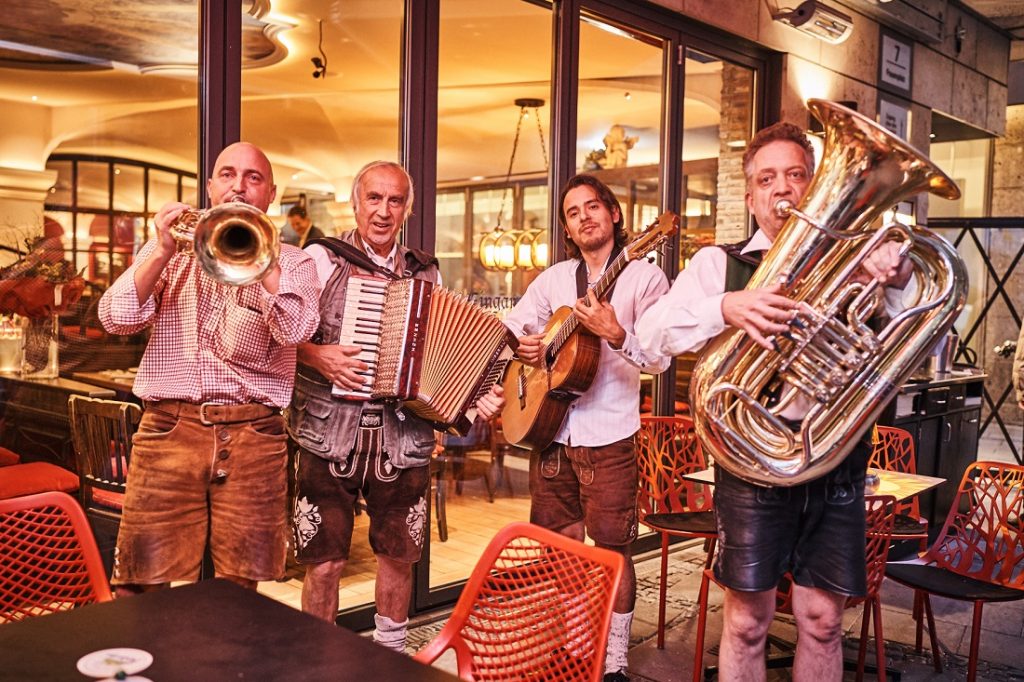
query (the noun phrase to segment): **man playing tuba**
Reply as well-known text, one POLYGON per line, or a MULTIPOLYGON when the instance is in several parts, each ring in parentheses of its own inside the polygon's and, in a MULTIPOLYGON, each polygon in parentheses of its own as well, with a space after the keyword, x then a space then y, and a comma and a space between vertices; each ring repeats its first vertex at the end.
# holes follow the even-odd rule
MULTIPOLYGON (((841 464, 821 478, 790 487, 763 487, 749 483, 716 466, 714 500, 720 540, 714 566, 715 577, 725 588, 724 621, 719 654, 720 680, 765 680, 764 652, 767 631, 774 615, 776 586, 786 570, 794 575, 793 608, 799 633, 793 679, 841 680, 841 618, 846 596, 863 596, 866 591, 864 485, 869 446, 862 441, 841 464)), ((759 228, 750 240, 734 246, 702 248, 676 280, 669 293, 648 310, 637 323, 637 334, 645 352, 673 355, 698 350, 728 327, 741 328, 762 347, 771 348, 770 336, 786 332, 798 304, 779 294, 779 284, 752 290, 744 289, 756 266, 785 223, 775 207, 783 199, 797 206, 810 184, 814 164, 813 151, 803 132, 792 124, 779 123, 758 132, 745 151, 746 203, 759 228)), ((903 289, 911 277, 912 267, 894 242, 883 242, 863 263, 861 279, 876 278, 886 286, 903 289)), ((782 416, 796 424, 808 408, 797 401, 782 416)))

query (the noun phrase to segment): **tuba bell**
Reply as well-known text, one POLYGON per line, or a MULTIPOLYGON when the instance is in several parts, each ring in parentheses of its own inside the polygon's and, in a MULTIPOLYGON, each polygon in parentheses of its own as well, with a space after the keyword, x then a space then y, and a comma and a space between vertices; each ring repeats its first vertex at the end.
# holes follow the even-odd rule
POLYGON ((215 280, 231 285, 242 286, 262 280, 277 261, 280 249, 278 229, 267 215, 252 205, 232 201, 203 211, 192 209, 184 211, 171 227, 171 233, 183 248, 192 251, 203 269, 215 280))
POLYGON ((957 185, 923 155, 869 119, 837 103, 812 99, 807 105, 825 127, 823 160, 798 208, 787 205, 776 207, 789 217, 746 288, 750 289, 781 283, 782 294, 797 302, 796 316, 789 332, 773 338, 774 351, 754 343, 742 329, 727 329, 708 346, 695 367, 691 382, 691 403, 697 435, 718 466, 754 484, 790 486, 818 478, 839 465, 916 368, 952 326, 966 299, 968 280, 964 264, 953 245, 927 229, 896 224, 871 227, 887 208, 924 190, 950 200, 960 197, 957 185), (869 252, 888 239, 898 241, 915 268, 906 295, 914 301, 877 333, 867 323, 881 303, 882 290, 877 281, 862 284, 852 278, 869 252), (798 426, 781 417, 789 406, 810 407, 798 426))

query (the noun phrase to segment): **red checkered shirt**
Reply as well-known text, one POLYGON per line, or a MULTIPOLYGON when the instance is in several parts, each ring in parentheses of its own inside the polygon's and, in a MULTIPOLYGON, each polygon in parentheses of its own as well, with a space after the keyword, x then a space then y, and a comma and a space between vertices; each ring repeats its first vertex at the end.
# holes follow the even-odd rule
POLYGON ((179 253, 172 257, 158 280, 152 296, 140 306, 134 280, 135 267, 155 249, 155 239, 144 246, 132 266, 102 295, 98 314, 106 331, 117 334, 134 334, 152 325, 152 332, 138 371, 133 390, 142 400, 177 400, 231 404, 254 402, 284 408, 291 401, 296 361, 296 344, 308 340, 319 325, 319 288, 314 262, 298 248, 282 244, 279 261, 282 271, 277 294, 271 294, 259 283, 238 287, 217 282, 205 273, 191 254, 179 253))

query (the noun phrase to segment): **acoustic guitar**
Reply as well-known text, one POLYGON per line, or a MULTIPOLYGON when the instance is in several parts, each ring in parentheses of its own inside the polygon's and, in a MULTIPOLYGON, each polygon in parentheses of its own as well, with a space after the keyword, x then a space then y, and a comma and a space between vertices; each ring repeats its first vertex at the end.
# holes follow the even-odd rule
MULTIPOLYGON (((506 405, 502 413, 502 427, 506 440, 517 447, 541 450, 552 442, 564 419, 570 403, 590 387, 597 373, 601 339, 582 326, 571 307, 565 306, 557 309, 545 326, 542 338, 545 348, 540 368, 515 360, 511 362, 503 382, 506 405)), ((630 262, 645 257, 678 231, 680 218, 674 213, 666 212, 618 254, 592 288, 598 300, 603 299, 616 279, 630 262)))

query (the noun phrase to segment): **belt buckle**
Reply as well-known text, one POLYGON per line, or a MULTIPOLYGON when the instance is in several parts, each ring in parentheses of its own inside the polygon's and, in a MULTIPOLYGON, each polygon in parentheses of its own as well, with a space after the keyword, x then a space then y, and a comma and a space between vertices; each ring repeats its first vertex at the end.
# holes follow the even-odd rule
POLYGON ((215 422, 210 421, 206 416, 206 407, 217 407, 219 404, 208 402, 203 402, 199 407, 199 419, 200 423, 204 425, 209 426, 215 425, 215 422))

